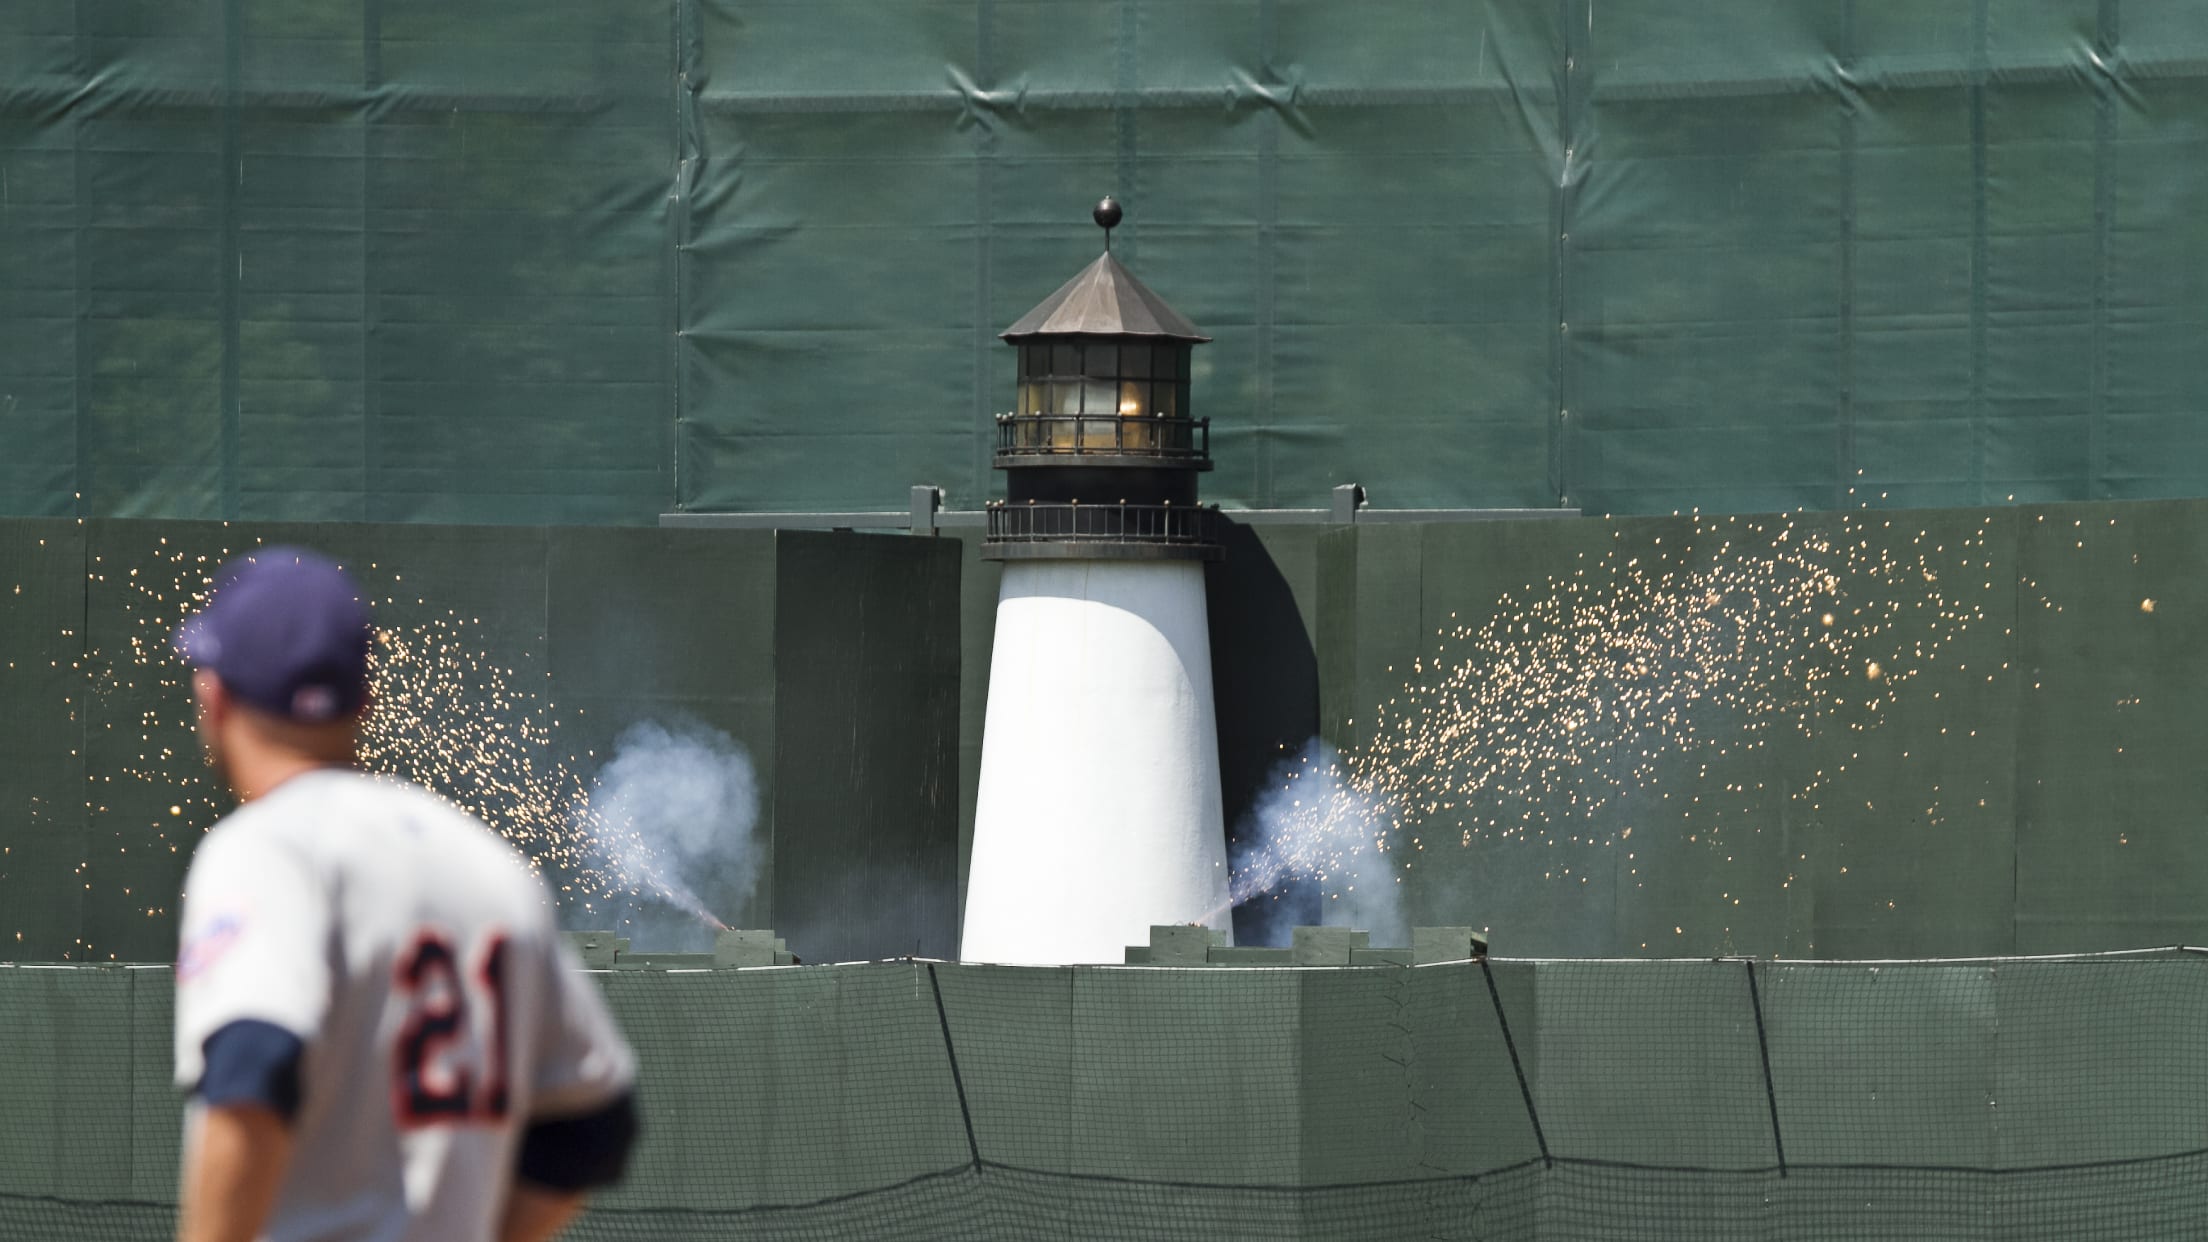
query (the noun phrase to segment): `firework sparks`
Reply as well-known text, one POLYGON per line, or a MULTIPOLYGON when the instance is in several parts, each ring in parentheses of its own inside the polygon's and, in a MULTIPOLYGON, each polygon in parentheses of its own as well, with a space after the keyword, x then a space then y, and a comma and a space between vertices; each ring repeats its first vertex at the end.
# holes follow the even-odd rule
MULTIPOLYGON (((501 834, 555 887, 561 905, 582 912, 631 910, 637 898, 681 907, 716 929, 723 924, 686 889, 627 817, 593 803, 596 779, 583 771, 589 758, 561 751, 557 734, 563 714, 551 700, 527 688, 521 673, 496 659, 480 621, 451 612, 422 621, 401 620, 427 603, 398 597, 404 575, 373 564, 347 567, 368 593, 377 629, 371 655, 371 707, 360 734, 359 759, 364 769, 413 781, 483 820, 501 834)), ((157 841, 171 853, 190 842, 170 836, 178 822, 190 823, 192 838, 211 824, 224 803, 209 774, 178 758, 189 745, 189 672, 170 649, 169 636, 180 621, 205 604, 228 547, 211 557, 173 549, 164 538, 148 563, 117 574, 95 560, 91 581, 125 588, 120 608, 131 617, 126 650, 88 653, 87 670, 95 695, 157 688, 165 706, 182 708, 183 719, 166 719, 160 709, 147 709, 131 722, 146 748, 117 775, 161 789, 167 815, 150 825, 157 841)))
MULTIPOLYGON (((1696 518, 1686 538, 1584 554, 1575 569, 1502 596, 1485 623, 1442 627, 1392 696, 1375 706, 1355 748, 1290 766, 1282 790, 1308 789, 1239 860, 1231 891, 1239 904, 1301 882, 1341 891, 1349 882, 1398 883, 1430 848, 1495 839, 1548 847, 1624 843, 1635 831, 1630 796, 1685 803, 1677 822, 1687 822, 1701 795, 1664 786, 1683 760, 1699 780, 1744 793, 1749 779, 1726 779, 1726 762, 1767 746, 1779 729, 1813 738, 1833 729, 1874 730, 1915 679, 1943 660, 1956 639, 1986 617, 1988 519, 1951 549, 1924 530, 1905 542, 1867 534, 1877 519, 1843 518, 1831 532, 1773 519, 1696 518)), ((1788 796, 1812 802, 1846 766, 1802 774, 1788 796)), ((1549 877, 1574 878, 1571 863, 1559 863, 1549 877)))

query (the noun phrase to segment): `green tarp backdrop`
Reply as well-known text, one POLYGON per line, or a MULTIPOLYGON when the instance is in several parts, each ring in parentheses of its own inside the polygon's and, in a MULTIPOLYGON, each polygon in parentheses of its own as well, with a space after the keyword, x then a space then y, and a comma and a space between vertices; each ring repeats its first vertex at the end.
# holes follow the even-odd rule
POLYGON ((1093 255, 1086 206, 1109 190, 1129 203, 1119 254, 1218 340, 1200 352, 1195 400, 1219 422, 1211 497, 1236 505, 1311 505, 1348 480, 1390 505, 1554 505, 1621 514, 2185 496, 2208 486, 2201 338, 2208 302, 2208 10, 2190 0, 1712 0, 1660 4, 1598 0, 869 3, 861 0, 13 0, 0 8, 0 513, 208 518, 647 523, 665 509, 884 508, 924 481, 969 507, 992 493, 990 415, 1010 402, 1011 355, 992 336, 1093 255))

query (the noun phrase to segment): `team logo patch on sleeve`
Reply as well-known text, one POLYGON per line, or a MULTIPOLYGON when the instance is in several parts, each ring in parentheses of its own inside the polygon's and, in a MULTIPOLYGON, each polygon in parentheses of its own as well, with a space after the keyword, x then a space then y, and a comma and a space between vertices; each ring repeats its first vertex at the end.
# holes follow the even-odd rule
POLYGON ((216 915, 200 928, 186 933, 180 945, 176 968, 178 983, 188 982, 210 967, 236 942, 244 928, 244 918, 238 914, 227 912, 216 915))

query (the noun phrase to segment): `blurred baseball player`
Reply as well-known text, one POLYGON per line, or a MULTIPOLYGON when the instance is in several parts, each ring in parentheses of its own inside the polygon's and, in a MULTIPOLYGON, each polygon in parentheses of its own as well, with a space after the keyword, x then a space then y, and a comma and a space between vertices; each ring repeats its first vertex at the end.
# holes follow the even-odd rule
POLYGON ((206 609, 180 627, 175 645, 191 664, 201 737, 210 762, 243 802, 199 844, 186 878, 176 997, 176 1078, 190 1092, 179 1237, 185 1242, 248 1242, 252 1239, 531 1240, 551 1237, 579 1208, 584 1192, 618 1177, 634 1134, 633 1059, 594 988, 557 935, 548 893, 509 846, 482 824, 417 788, 353 768, 357 730, 366 701, 370 624, 354 583, 334 564, 304 549, 263 548, 232 561, 206 609))

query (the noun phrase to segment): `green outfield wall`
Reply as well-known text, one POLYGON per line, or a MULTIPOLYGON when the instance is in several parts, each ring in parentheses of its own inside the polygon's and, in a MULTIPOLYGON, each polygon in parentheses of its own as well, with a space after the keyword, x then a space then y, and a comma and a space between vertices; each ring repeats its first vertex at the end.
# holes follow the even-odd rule
MULTIPOLYGON (((1846 957, 2072 952, 2208 941, 2208 777, 2191 757, 2208 746, 2199 565, 2208 539, 2208 504, 2157 502, 1838 514, 1237 527, 1208 584, 1229 832, 1248 837, 1253 803, 1315 734, 1371 769, 1437 766, 1374 742, 1382 709, 1420 699, 1438 709, 1504 683, 1509 663, 1540 659, 1562 632, 1657 643, 1647 667, 1628 672, 1596 648, 1549 660, 1542 683, 1480 706, 1512 719, 1508 734, 1453 749, 1451 776, 1492 781, 1441 808, 1410 801, 1397 832, 1404 925, 1466 923, 1492 928, 1499 950, 1558 955, 1732 954, 1846 957), (1759 697, 1772 706, 1823 676, 1821 719, 1772 725, 1737 694, 1678 700, 1673 725, 1637 736, 1640 767, 1608 761, 1620 730, 1590 728, 1578 749, 1557 749, 1559 721, 1595 701, 1737 676, 1767 646, 1770 660, 1812 659, 1759 697), (1709 637, 1817 574, 1833 583, 1814 609, 1792 604, 1804 630, 1837 609, 1845 660, 1798 631, 1756 630, 1758 647, 1712 668, 1709 637), (1527 739, 1551 749, 1543 785, 1492 780, 1511 765, 1491 754, 1527 739), (1805 547, 1782 572, 1756 568, 1805 547)), ((996 575, 970 560, 964 591, 962 737, 966 826, 979 755, 996 575)), ((1412 733, 1449 749, 1439 709, 1412 733)))
POLYGON ((1498 779, 1409 821, 1426 848, 1400 855, 1411 921, 1492 924, 1498 950, 1547 954, 1741 953, 1829 958, 2064 952, 2208 941, 2208 725, 2200 574, 2208 507, 2190 502, 1882 513, 1363 527, 1322 536, 1318 644, 1328 738, 1355 754, 1428 706, 1418 737, 1437 739, 1451 694, 1428 689, 1469 667, 1464 693, 1510 684, 1487 710, 1521 713, 1496 745, 1549 749, 1550 784, 1511 777, 1508 757, 1465 755, 1455 772, 1498 779), (1750 662, 1800 658, 1790 686, 1824 675, 1823 716, 1807 725, 1718 691, 1750 662), (1602 718, 1569 735, 1557 723, 1606 699, 1615 704, 1659 686, 1673 719, 1639 731, 1602 718), (1835 583, 1825 603, 1784 605, 1776 576, 1753 569, 1792 548, 1835 583), (1710 657, 1763 605, 1792 612, 1733 661, 1710 657), (1606 641, 1654 643, 1639 671, 1622 671, 1606 641), (1847 659, 1818 651, 1817 640, 1853 626, 1847 659), (1490 627, 1496 638, 1456 638, 1461 627, 1490 627))
POLYGON ((9 705, 0 782, 0 959, 173 961, 176 896, 194 842, 228 805, 198 757, 185 672, 166 648, 170 631, 221 559, 261 543, 306 542, 346 562, 372 600, 386 655, 404 653, 406 699, 381 744, 391 763, 490 817, 563 880, 565 828, 632 724, 721 733, 747 752, 757 778, 759 859, 751 873, 698 870, 699 896, 731 924, 784 927, 816 961, 956 950, 958 556, 948 542, 794 532, 738 534, 641 529, 17 520, 0 523, 0 696, 9 705))
MULTIPOLYGON (((1241 840, 1261 828, 1249 810, 1315 734, 1363 773, 1408 772, 1432 795, 1390 804, 1404 922, 1488 926, 1500 949, 1540 954, 1866 957, 2086 951, 2208 941, 2203 787, 2199 548, 2208 541, 2208 503, 2150 502, 1855 514, 1237 528, 1208 582, 1228 824, 1241 840), (1658 696, 1664 727, 1631 731, 1609 717, 1564 733, 1590 707, 1658 696), (1508 731, 1441 744, 1462 704, 1508 731), (1814 686, 1814 720, 1784 705, 1814 686), (1649 658, 1631 667, 1613 657, 1636 642, 1649 658), (1509 690, 1519 665, 1544 674, 1509 690)), ((495 813, 525 794, 541 808, 590 776, 630 722, 697 720, 752 750, 772 845, 755 904, 712 900, 779 929, 813 960, 955 950, 956 903, 982 731, 996 576, 964 539, 682 531, 22 521, 0 524, 0 659, 14 759, 0 771, 0 959, 168 961, 174 894, 192 843, 221 808, 196 757, 179 668, 160 652, 184 587, 254 537, 306 539, 348 558, 395 629, 470 663, 439 685, 438 730, 456 740, 418 770, 495 813), (529 720, 546 731, 537 747, 501 743, 529 720)))
MULTIPOLYGON (((2207 1086, 2208 963, 2195 953, 1930 965, 1504 961, 1410 968, 1008 968, 919 962, 754 971, 614 971, 598 976, 641 1057, 644 1136, 627 1182, 600 1200, 574 1234, 587 1240, 854 1237, 1689 1239, 2081 1239, 2194 1236, 2208 1223, 2208 1121, 2192 1103, 2207 1086)), ((169 1236, 180 1113, 169 1079, 170 975, 165 968, 0 968, 0 1236, 121 1240, 169 1236)))
POLYGON ((912 6, 845 0, 176 0, 158 5, 16 0, 0 16, 0 514, 211 519, 649 524, 663 510, 871 509, 933 482, 964 507, 990 495, 991 416, 1011 400, 1012 358, 993 336, 1094 255, 1087 205, 1113 191, 1130 206, 1117 253, 1217 339, 1197 354, 1196 403, 1217 420, 1215 498, 1250 505, 1313 505, 1343 481, 1396 505, 1556 505, 1600 513, 1945 505, 2201 495, 2208 471, 2197 338, 2208 315, 2206 12, 2183 0, 1970 0, 1947 5, 1374 0, 1370 3, 969 0, 912 6))

